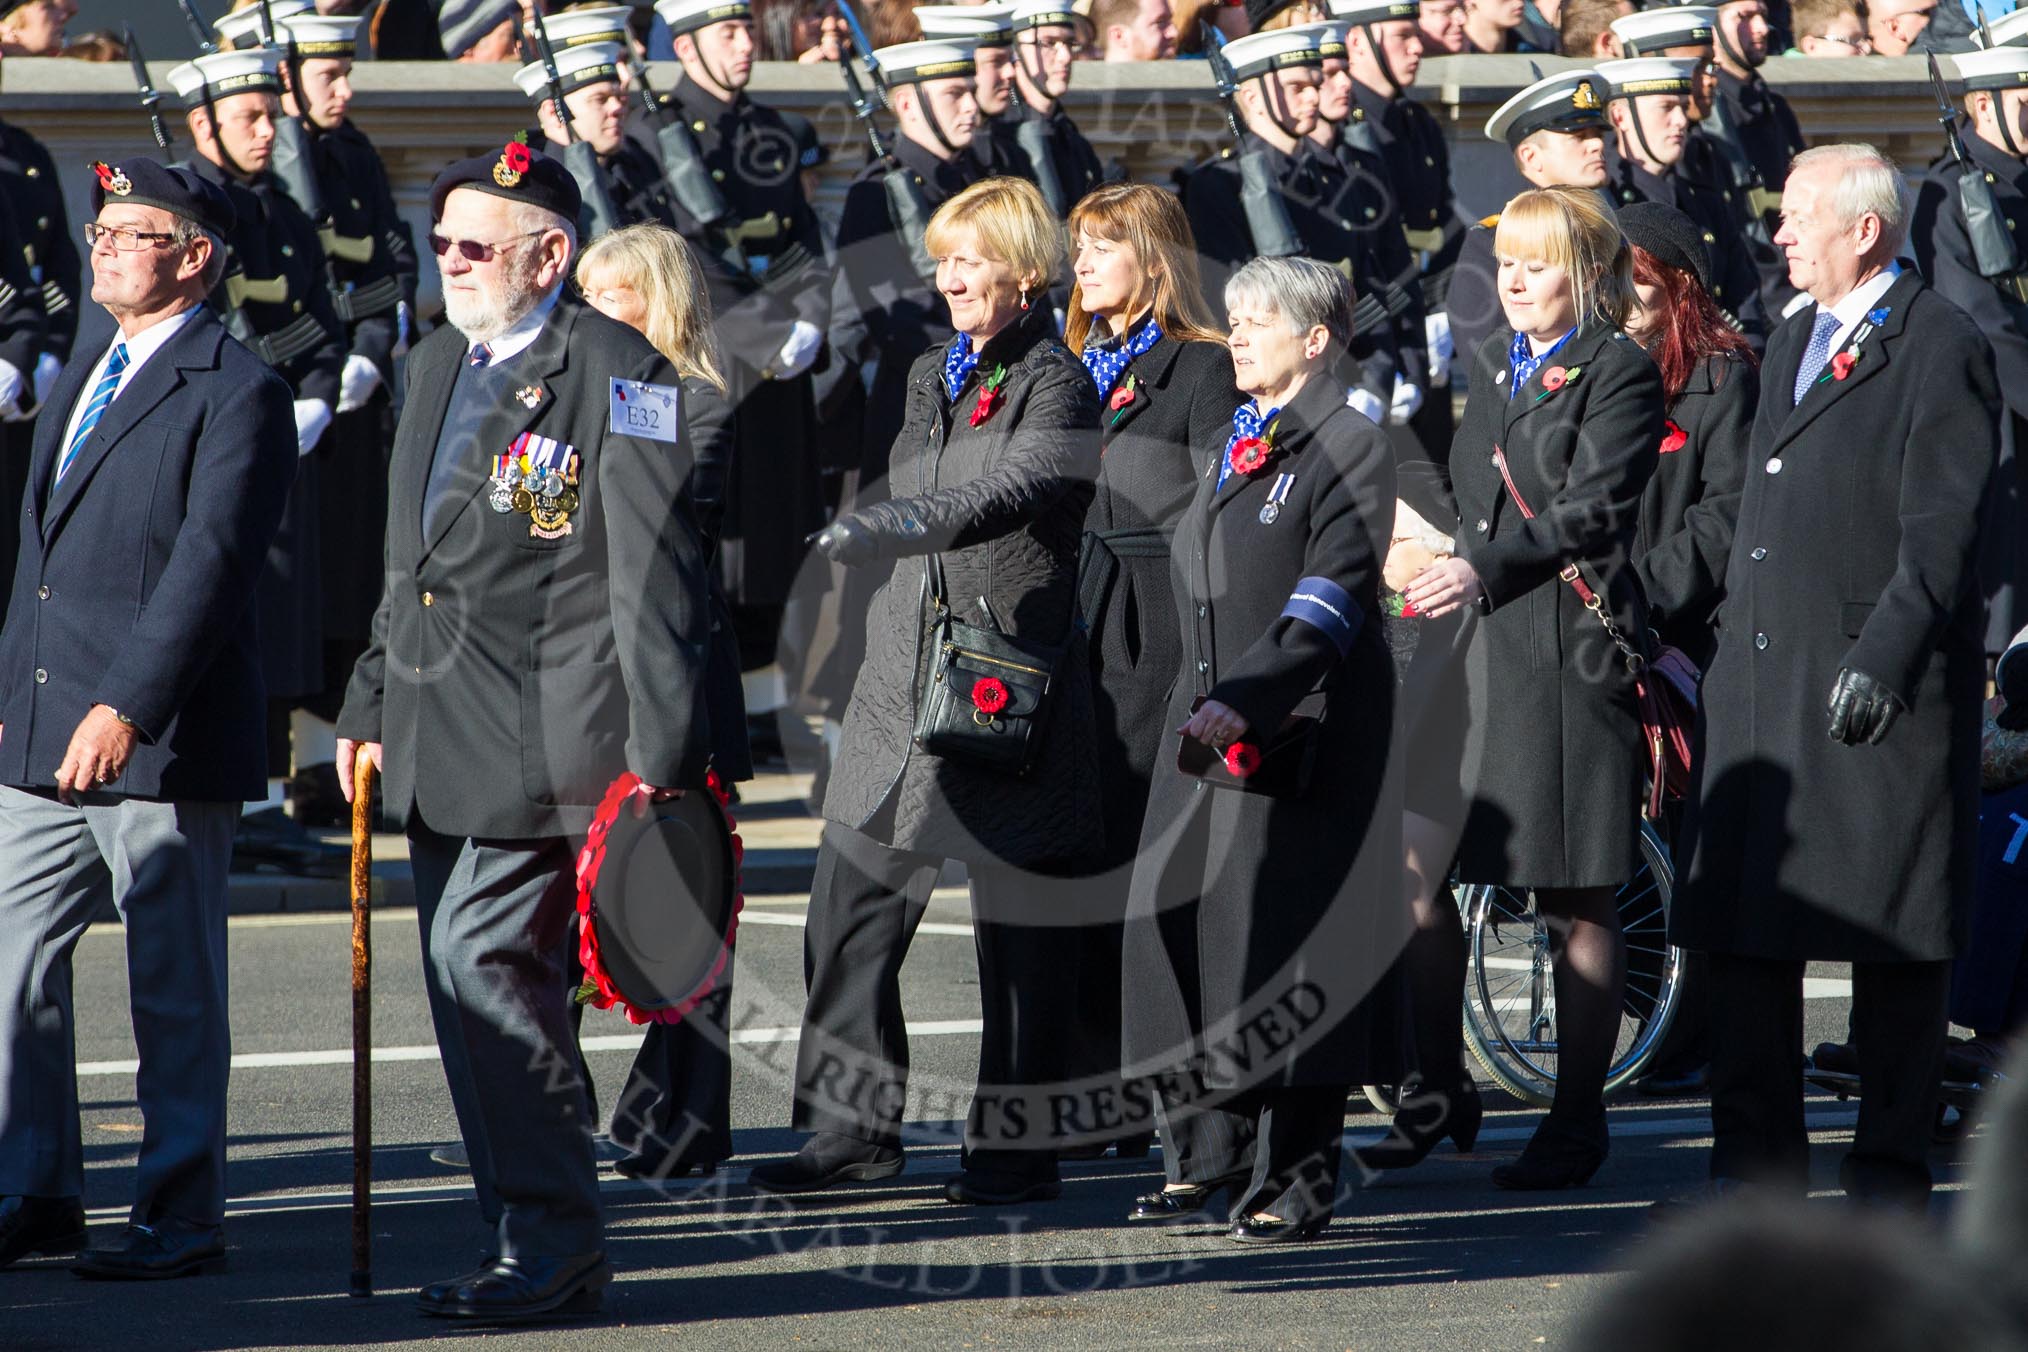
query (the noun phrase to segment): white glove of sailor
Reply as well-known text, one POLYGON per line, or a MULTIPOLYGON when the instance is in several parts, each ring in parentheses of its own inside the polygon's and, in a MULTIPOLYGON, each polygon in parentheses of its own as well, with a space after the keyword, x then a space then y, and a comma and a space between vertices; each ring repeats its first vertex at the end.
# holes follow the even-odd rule
POLYGON ((347 355, 341 378, 341 388, 337 411, 342 414, 354 412, 364 407, 381 384, 382 378, 379 368, 371 359, 357 353, 347 355))
POLYGON ((24 396, 29 393, 28 385, 21 372, 11 364, 0 360, 0 418, 9 421, 22 421, 28 416, 23 408, 24 396))
POLYGON ((1397 373, 1391 398, 1388 419, 1391 425, 1405 425, 1423 405, 1424 397, 1421 387, 1407 382, 1397 373))
POLYGON ((294 414, 298 432, 299 456, 309 454, 315 447, 333 420, 333 412, 329 403, 323 400, 294 400, 294 414))
POLYGON ((1377 425, 1386 425, 1387 409, 1378 396, 1365 389, 1355 387, 1348 390, 1346 401, 1347 405, 1360 413, 1377 425))
POLYGON ((791 333, 769 368, 770 379, 788 380, 799 376, 813 363, 821 348, 823 337, 821 331, 808 321, 796 320, 791 333))
POLYGON ((1451 368, 1456 352, 1447 314, 1440 312, 1427 314, 1425 322, 1426 343, 1429 359, 1429 387, 1435 389, 1447 387, 1451 378, 1451 368))

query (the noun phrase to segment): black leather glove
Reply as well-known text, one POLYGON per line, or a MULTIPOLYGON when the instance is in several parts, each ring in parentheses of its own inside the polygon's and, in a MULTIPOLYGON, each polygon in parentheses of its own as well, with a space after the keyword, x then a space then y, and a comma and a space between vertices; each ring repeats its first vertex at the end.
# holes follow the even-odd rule
POLYGON ((880 553, 875 533, 851 514, 839 518, 822 530, 806 538, 806 542, 833 562, 853 567, 871 561, 880 553))
POLYGON ((1830 696, 1828 733, 1831 739, 1845 745, 1879 744, 1905 707, 1899 697, 1880 682, 1863 672, 1848 667, 1841 669, 1830 696))

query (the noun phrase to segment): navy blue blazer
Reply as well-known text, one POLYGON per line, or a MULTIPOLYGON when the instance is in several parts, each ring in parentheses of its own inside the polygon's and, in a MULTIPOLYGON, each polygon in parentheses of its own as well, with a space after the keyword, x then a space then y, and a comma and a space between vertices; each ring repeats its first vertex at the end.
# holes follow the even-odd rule
POLYGON ((296 436, 289 387, 204 308, 142 366, 105 414, 60 485, 51 486, 62 438, 78 401, 100 374, 102 347, 68 365, 37 421, 13 587, 0 640, 0 784, 50 788, 76 727, 93 704, 105 703, 134 721, 141 742, 113 792, 142 797, 221 801, 259 798, 265 786, 265 702, 252 600, 296 470, 296 436))

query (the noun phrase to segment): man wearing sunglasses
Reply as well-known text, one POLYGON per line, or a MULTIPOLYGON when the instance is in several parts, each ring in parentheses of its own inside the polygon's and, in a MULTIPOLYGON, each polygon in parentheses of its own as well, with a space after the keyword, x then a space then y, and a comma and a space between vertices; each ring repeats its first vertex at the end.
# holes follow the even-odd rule
POLYGON ((283 809, 291 770, 290 713, 322 692, 325 684, 319 530, 319 468, 311 456, 332 426, 345 358, 344 328, 333 307, 324 251, 316 227, 270 171, 281 110, 280 55, 274 48, 207 55, 171 69, 168 79, 187 104, 186 122, 197 153, 188 166, 234 202, 235 221, 227 236, 227 274, 213 298, 229 329, 283 377, 293 388, 301 463, 258 599, 259 624, 270 713, 270 784, 263 800, 250 805, 237 847, 244 861, 265 862, 291 872, 335 874, 344 867, 346 851, 318 843, 283 809))
POLYGON ((135 158, 94 166, 91 299, 110 316, 57 382, 36 422, 25 525, 0 652, 0 1055, 9 1070, 0 1090, 0 1266, 30 1253, 71 1254, 86 1240, 70 970, 73 947, 108 899, 125 922, 143 1133, 129 1225, 79 1262, 88 1277, 140 1279, 193 1275, 223 1268, 228 1067, 227 878, 240 801, 260 796, 266 766, 263 685, 254 598, 297 466, 290 388, 228 333, 205 300, 224 274, 234 206, 198 173, 135 158))
POLYGON ((427 993, 483 1219, 495 1236, 478 1268, 419 1292, 423 1315, 505 1323, 596 1310, 607 1282, 590 1111, 569 1015, 563 951, 576 906, 575 852, 609 786, 625 771, 640 778, 639 807, 704 788, 709 740, 702 689, 709 620, 707 564, 686 491, 693 463, 676 370, 638 333, 565 296, 582 200, 568 169, 519 141, 445 169, 432 186, 430 247, 443 285, 446 323, 414 347, 391 458, 385 591, 339 718, 339 780, 349 796, 358 755, 383 768, 383 811, 406 828, 413 867, 427 993))

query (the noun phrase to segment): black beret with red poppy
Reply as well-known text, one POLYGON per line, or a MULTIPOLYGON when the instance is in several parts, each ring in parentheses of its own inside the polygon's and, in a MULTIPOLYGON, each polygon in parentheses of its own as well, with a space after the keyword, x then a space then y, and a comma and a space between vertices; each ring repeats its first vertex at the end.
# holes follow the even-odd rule
POLYGON ((164 165, 145 157, 135 156, 114 163, 94 162, 91 166, 95 176, 91 189, 91 205, 95 217, 108 201, 153 207, 190 221, 222 239, 233 233, 237 216, 231 201, 221 188, 189 169, 164 165))
POLYGON ((576 225, 583 202, 578 184, 563 163, 532 149, 523 138, 515 138, 498 151, 455 162, 441 171, 432 184, 430 199, 432 220, 440 220, 448 194, 457 188, 469 188, 512 201, 528 203, 551 211, 576 225))

